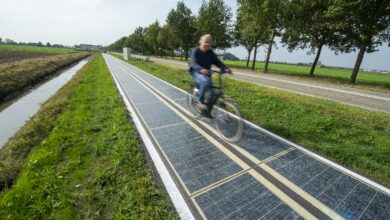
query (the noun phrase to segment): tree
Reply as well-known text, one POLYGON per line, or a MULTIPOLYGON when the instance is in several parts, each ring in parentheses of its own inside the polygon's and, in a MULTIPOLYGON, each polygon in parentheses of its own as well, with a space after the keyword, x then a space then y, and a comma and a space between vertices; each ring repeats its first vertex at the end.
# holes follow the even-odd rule
MULTIPOLYGON (((284 9, 287 1, 285 0, 265 0, 262 5, 261 16, 261 22, 264 22, 263 26, 267 26, 270 33, 267 52, 264 68, 264 73, 268 72, 268 66, 272 49, 272 48, 274 44, 274 39, 276 36, 280 36, 280 34, 283 28, 283 25, 282 18, 285 12, 285 10, 284 9)), ((311 1, 306 1, 309 2, 311 1)))
POLYGON ((210 0, 207 4, 207 2, 203 0, 202 4, 199 10, 198 16, 196 20, 196 26, 198 35, 211 34, 213 39, 213 44, 215 48, 225 49, 231 46, 232 40, 232 35, 233 29, 231 19, 232 17, 231 8, 222 1, 224 0, 210 0))
POLYGON ((282 16, 284 12, 284 7, 287 1, 288 0, 239 0, 239 10, 238 19, 243 19, 242 24, 248 29, 247 32, 255 36, 255 42, 256 40, 254 59, 252 69, 253 71, 255 63, 257 50, 256 46, 258 47, 261 45, 266 44, 268 48, 264 67, 264 72, 268 72, 268 65, 273 45, 275 44, 274 40, 276 36, 279 36, 281 32, 283 27, 282 22, 282 16), (250 32, 256 31, 254 33, 250 33, 250 32))
POLYGON ((0 38, 0 43, 2 43, 2 38, 0 38))
POLYGON ((299 48, 303 49, 310 48, 310 53, 317 53, 308 75, 313 76, 323 47, 328 45, 331 49, 338 50, 336 43, 339 39, 335 29, 332 26, 333 18, 329 15, 328 11, 330 3, 330 0, 313 0, 309 1, 303 0, 292 0, 287 6, 284 20, 285 28, 282 38, 282 42, 287 45, 289 51, 299 48))
POLYGON ((153 54, 157 54, 158 48, 159 48, 158 43, 158 36, 161 29, 160 25, 158 21, 155 21, 155 22, 148 26, 146 31, 144 39, 149 48, 153 48, 152 49, 153 54))
POLYGON ((240 27, 239 26, 240 34, 240 38, 243 38, 247 40, 249 44, 253 43, 254 51, 253 59, 252 64, 252 70, 256 69, 255 68, 257 54, 257 50, 260 46, 269 43, 270 30, 267 22, 265 22, 262 13, 262 7, 263 1, 245 0, 239 0, 238 16, 238 20, 240 27))
POLYGON ((50 42, 47 42, 46 45, 47 47, 51 47, 51 46, 50 42))
POLYGON ((252 52, 255 45, 255 40, 253 36, 249 36, 244 33, 245 23, 244 16, 241 14, 243 13, 242 10, 241 11, 240 8, 237 11, 237 18, 234 31, 234 36, 235 44, 237 45, 241 45, 246 49, 248 54, 247 58, 246 67, 249 67, 250 57, 252 52))
POLYGON ((175 43, 176 43, 172 37, 171 31, 167 25, 164 25, 161 29, 158 35, 157 40, 159 48, 161 48, 164 52, 167 56, 169 51, 173 57, 174 56, 173 51, 175 47, 175 43))
POLYGON ((126 42, 127 37, 123 37, 119 39, 113 43, 108 46, 109 50, 114 51, 120 52, 124 46, 125 40, 126 42))
POLYGON ((124 43, 125 46, 128 47, 132 48, 132 49, 134 52, 143 54, 147 52, 147 48, 144 40, 145 32, 146 32, 144 28, 142 27, 137 27, 134 32, 130 35, 129 36, 124 43))
POLYGON ((386 0, 333 0, 329 10, 329 15, 335 18, 334 26, 338 31, 342 39, 341 44, 343 51, 359 51, 350 79, 351 83, 355 83, 365 52, 371 53, 376 51, 376 47, 380 45, 384 42, 389 42, 390 36, 389 32, 390 22, 390 1, 386 0))
MULTIPOLYGON (((172 36, 177 42, 181 50, 184 50, 185 55, 185 59, 188 60, 188 55, 190 48, 194 46, 194 39, 195 29, 194 24, 195 18, 192 14, 191 10, 180 0, 177 4, 176 9, 172 9, 169 13, 166 22, 172 36)), ((182 60, 182 53, 181 58, 182 60)))

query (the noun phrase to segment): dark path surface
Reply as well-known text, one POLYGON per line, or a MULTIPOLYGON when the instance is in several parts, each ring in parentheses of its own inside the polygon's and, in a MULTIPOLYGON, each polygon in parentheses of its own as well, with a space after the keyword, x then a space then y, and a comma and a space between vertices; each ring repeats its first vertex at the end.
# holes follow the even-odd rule
POLYGON ((194 218, 221 219, 342 219, 390 219, 390 202, 389 189, 379 185, 303 149, 260 128, 247 124, 243 138, 236 144, 226 143, 218 136, 210 121, 196 121, 189 117, 186 107, 186 96, 184 92, 110 55, 105 55, 106 62, 133 109, 139 118, 178 188, 194 218))

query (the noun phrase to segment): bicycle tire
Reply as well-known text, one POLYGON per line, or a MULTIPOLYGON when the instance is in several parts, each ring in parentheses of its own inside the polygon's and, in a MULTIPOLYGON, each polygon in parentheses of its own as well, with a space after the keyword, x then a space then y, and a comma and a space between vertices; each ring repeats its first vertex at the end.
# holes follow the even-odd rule
POLYGON ((243 134, 244 130, 244 122, 242 118, 239 110, 234 101, 230 99, 226 99, 226 100, 218 102, 213 110, 214 112, 214 123, 221 137, 225 140, 233 143, 238 142, 241 138, 243 134))
POLYGON ((193 97, 196 97, 198 93, 196 85, 192 84, 194 85, 191 85, 188 91, 187 98, 187 105, 189 112, 190 110, 191 115, 193 118, 198 119, 201 117, 201 111, 196 107, 195 102, 195 98, 193 97))

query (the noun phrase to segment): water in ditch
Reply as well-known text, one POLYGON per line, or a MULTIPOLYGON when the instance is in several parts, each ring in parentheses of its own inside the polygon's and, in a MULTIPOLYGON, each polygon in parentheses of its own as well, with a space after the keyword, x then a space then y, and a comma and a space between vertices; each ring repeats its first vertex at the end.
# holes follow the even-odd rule
POLYGON ((10 137, 11 137, 37 112, 43 103, 47 100, 73 77, 77 71, 81 68, 88 62, 88 58, 78 62, 77 64, 69 68, 64 70, 59 74, 55 77, 42 84, 15 101, 0 111, 0 150, 10 137))

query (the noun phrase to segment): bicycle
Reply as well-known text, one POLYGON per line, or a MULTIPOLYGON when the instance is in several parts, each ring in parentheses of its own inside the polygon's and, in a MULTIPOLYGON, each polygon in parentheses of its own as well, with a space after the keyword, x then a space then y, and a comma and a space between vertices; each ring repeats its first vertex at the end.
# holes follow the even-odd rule
MULTIPOLYGON (((223 87, 222 76, 222 72, 213 70, 211 70, 208 74, 218 73, 218 86, 213 86, 215 94, 211 107, 210 114, 216 128, 222 138, 227 141, 233 143, 239 141, 242 136, 244 129, 244 123, 239 110, 235 103, 232 99, 225 97, 223 87)), ((197 119, 201 119, 203 115, 202 109, 199 109, 195 103, 195 97, 197 97, 199 90, 199 85, 195 82, 190 85, 188 93, 187 100, 187 104, 193 118, 197 119)))

